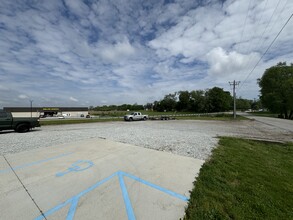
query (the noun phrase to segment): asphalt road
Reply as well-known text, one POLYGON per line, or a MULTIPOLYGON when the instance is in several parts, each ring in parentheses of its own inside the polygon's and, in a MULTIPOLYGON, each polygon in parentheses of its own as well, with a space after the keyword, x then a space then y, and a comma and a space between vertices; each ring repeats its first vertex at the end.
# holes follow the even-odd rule
POLYGON ((248 114, 244 115, 244 116, 257 121, 261 123, 265 124, 269 126, 275 127, 287 131, 293 132, 293 120, 288 120, 276 118, 264 117, 256 116, 252 116, 248 114))

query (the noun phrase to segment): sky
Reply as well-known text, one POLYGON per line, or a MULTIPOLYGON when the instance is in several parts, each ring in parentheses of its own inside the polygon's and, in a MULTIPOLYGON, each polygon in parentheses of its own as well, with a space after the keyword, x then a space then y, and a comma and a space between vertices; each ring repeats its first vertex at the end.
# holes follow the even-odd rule
POLYGON ((260 60, 261 57, 293 12, 293 0, 287 0, 161 0, 83 0, 0 0, 0 107, 28 107, 32 99, 34 107, 57 106, 96 106, 116 104, 144 104, 162 99, 165 95, 178 91, 208 89, 216 86, 232 92, 229 82, 241 81, 236 91, 238 97, 250 99, 258 98, 259 94, 257 79, 261 77, 265 70, 281 61, 286 61, 288 65, 293 62, 293 18, 289 22, 265 56, 260 60), (252 73, 253 67, 260 61, 252 73))

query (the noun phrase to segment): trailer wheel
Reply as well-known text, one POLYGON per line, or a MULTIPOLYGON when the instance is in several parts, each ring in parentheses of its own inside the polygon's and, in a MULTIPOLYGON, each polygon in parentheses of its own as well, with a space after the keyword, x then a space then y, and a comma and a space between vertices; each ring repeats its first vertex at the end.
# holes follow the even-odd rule
POLYGON ((21 133, 28 132, 30 128, 28 124, 19 124, 16 129, 17 132, 21 133))

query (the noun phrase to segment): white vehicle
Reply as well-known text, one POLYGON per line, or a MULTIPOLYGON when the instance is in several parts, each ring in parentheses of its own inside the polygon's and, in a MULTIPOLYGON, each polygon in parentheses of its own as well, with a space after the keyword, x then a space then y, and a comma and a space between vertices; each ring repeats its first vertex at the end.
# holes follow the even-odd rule
POLYGON ((142 120, 146 120, 148 119, 148 115, 144 115, 140 113, 142 112, 134 112, 128 115, 125 115, 124 118, 125 121, 133 121, 142 120))

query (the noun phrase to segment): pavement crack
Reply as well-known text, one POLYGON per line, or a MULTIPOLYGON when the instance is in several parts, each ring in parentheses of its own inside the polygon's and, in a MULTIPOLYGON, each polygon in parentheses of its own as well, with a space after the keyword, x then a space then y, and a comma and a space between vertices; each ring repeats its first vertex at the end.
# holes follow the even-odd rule
POLYGON ((20 182, 22 186, 29 196, 37 208, 40 212, 44 219, 47 220, 47 219, 43 212, 38 205, 29 192, 19 177, 9 162, 5 156, 3 155, 4 158, 7 163, 17 178, 19 182, 20 182))

